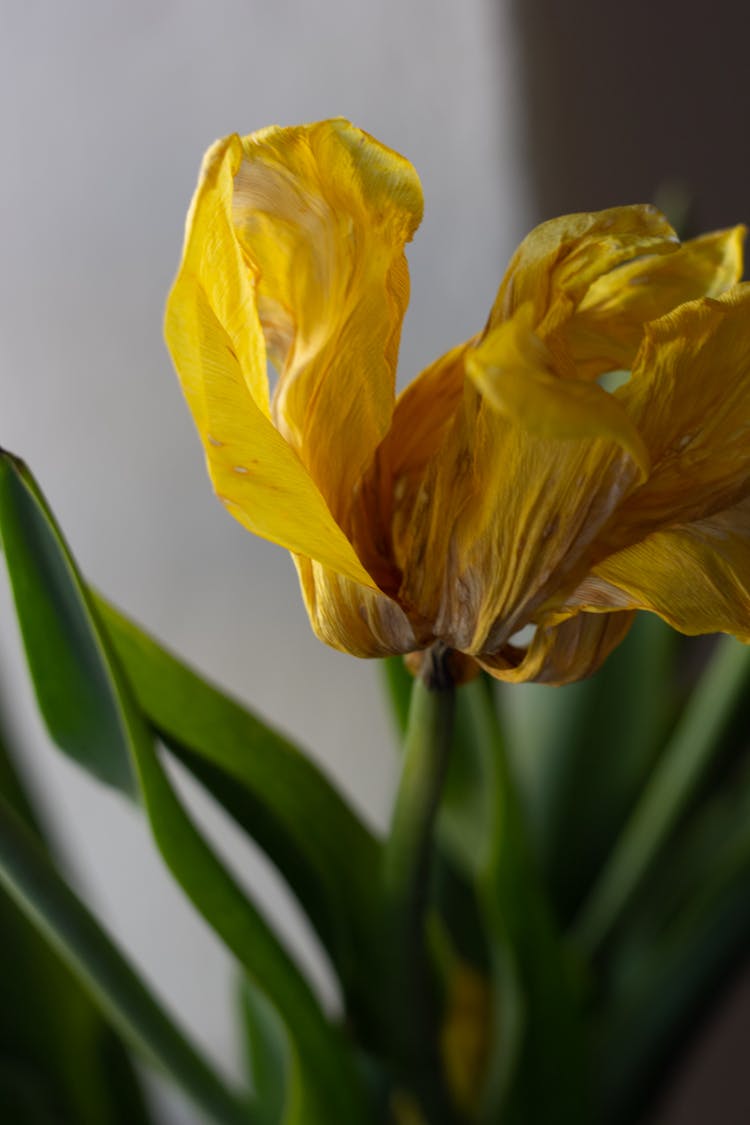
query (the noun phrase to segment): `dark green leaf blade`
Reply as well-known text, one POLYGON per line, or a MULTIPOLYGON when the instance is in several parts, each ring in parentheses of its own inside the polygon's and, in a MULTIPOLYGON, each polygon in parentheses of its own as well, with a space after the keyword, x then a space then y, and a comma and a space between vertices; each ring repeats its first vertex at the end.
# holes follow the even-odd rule
POLYGON ((195 673, 101 598, 96 603, 141 710, 168 746, 263 849, 287 879, 327 949, 341 981, 350 1008, 355 1014, 370 1002, 361 989, 362 980, 376 960, 375 939, 380 846, 323 773, 289 741, 195 673))
POLYGON ((257 987, 247 977, 241 981, 240 994, 240 1006, 248 1073, 258 1103, 263 1125, 281 1125, 289 1108, 288 1097, 293 1059, 288 1036, 277 1014, 257 987))
MULTIPOLYGON (((358 988, 353 965, 374 960, 373 940, 379 845, 323 773, 288 741, 192 672, 101 599, 96 602, 139 703, 157 731, 276 863, 307 912, 340 977, 352 1013, 363 1012, 368 1005, 358 988)), ((40 491, 23 464, 6 454, 0 460, 0 526, 16 601, 25 607, 19 618, 40 709, 56 743, 96 776, 134 796, 135 786, 129 755, 97 633, 91 626, 94 601, 84 586, 71 581, 71 561, 40 491), (76 661, 65 658, 69 643, 75 646, 76 661), (29 582, 36 581, 35 596, 29 597, 29 582)))
POLYGON ((703 1019, 745 963, 750 935, 750 772, 746 769, 739 783, 735 778, 719 795, 699 809, 667 851, 645 907, 637 908, 608 952, 607 986, 598 1004, 597 1056, 594 1061, 597 1102, 602 1119, 615 1125, 626 1125, 646 1110, 649 1098, 658 1093, 664 1077, 703 1019))
MULTIPOLYGON (((326 1020, 306 980, 277 939, 272 930, 186 814, 159 760, 149 731, 135 703, 72 558, 36 486, 4 489, 11 515, 7 522, 23 549, 8 556, 9 566, 24 565, 23 581, 13 582, 20 620, 44 613, 53 620, 58 616, 58 606, 64 606, 63 618, 49 621, 61 641, 60 657, 76 667, 76 677, 85 682, 92 653, 99 655, 100 667, 94 671, 93 682, 103 686, 96 714, 102 716, 100 735, 106 737, 116 730, 131 757, 155 840, 165 861, 182 888, 239 961, 266 992, 284 1020, 295 1049, 296 1072, 301 1078, 295 1091, 304 1125, 357 1119, 360 1089, 350 1054, 336 1028, 326 1020), (24 534, 39 523, 50 523, 49 532, 39 537, 24 534)), ((50 680, 35 683, 54 735, 57 710, 49 706, 50 680)), ((5 472, 0 484, 15 476, 24 483, 29 474, 8 455, 3 456, 5 472)), ((43 644, 44 628, 28 633, 34 643, 43 644)), ((29 663, 34 672, 45 665, 33 656, 29 663)))
POLYGON ((693 799, 701 780, 721 750, 722 738, 745 695, 750 674, 750 649, 731 637, 723 637, 719 643, 706 670, 683 712, 652 774, 577 918, 573 932, 579 947, 591 956, 608 937, 636 893, 649 868, 656 860, 693 799))
POLYGON ((519 784, 536 852, 555 907, 563 922, 569 922, 598 873, 599 867, 631 810, 677 712, 674 668, 680 637, 654 615, 640 614, 624 641, 592 678, 560 688, 534 684, 498 685, 498 695, 508 741, 508 750, 519 784))
POLYGON ((133 795, 136 788, 131 763, 96 631, 92 626, 92 608, 85 590, 79 589, 71 572, 71 563, 45 502, 25 465, 5 452, 0 457, 0 529, 15 601, 19 608, 19 624, 41 713, 56 744, 102 781, 133 795), (76 650, 75 662, 67 659, 71 646, 76 650))
MULTIPOLYGON (((0 891, 0 947, 4 953, 0 969, 0 1103, 9 1119, 21 1125, 36 1113, 41 1119, 63 1121, 68 1125, 148 1125, 150 1119, 134 1069, 119 1037, 106 1023, 81 986, 7 894, 0 891)), ((0 792, 42 844, 42 828, 12 762, 0 720, 0 792)))
POLYGON ((490 1070, 481 1122, 490 1125, 500 1119, 512 1125, 555 1120, 585 1122, 587 1118, 583 1032, 570 961, 537 869, 489 683, 481 679, 463 687, 471 722, 465 727, 465 737, 474 738, 490 808, 482 846, 475 857, 477 893, 490 945, 493 1004, 493 1040, 490 1050, 490 1070))
POLYGON ((232 1125, 251 1125, 253 1119, 245 1106, 230 1093, 167 1017, 102 929, 57 873, 21 820, 4 799, 0 797, 0 881, 19 906, 42 931, 88 989, 90 994, 127 1039, 168 1072, 217 1121, 232 1125))

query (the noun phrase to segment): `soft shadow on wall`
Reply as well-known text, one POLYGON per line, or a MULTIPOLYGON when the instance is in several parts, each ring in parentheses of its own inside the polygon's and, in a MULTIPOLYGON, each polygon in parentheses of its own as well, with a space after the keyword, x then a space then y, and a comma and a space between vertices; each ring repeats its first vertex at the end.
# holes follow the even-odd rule
POLYGON ((524 147, 530 176, 529 199, 540 219, 567 212, 651 200, 664 183, 681 182, 693 198, 692 225, 704 231, 750 218, 750 150, 746 142, 750 102, 750 84, 746 81, 750 8, 740 0, 702 5, 666 0, 659 4, 635 0, 625 5, 583 0, 561 5, 553 0, 511 0, 519 56, 520 102, 525 119, 524 147))
MULTIPOLYGON (((528 205, 535 223, 563 213, 665 199, 690 202, 683 228, 691 233, 750 221, 750 147, 747 142, 747 123, 750 118, 750 83, 746 81, 750 8, 740 0, 700 5, 668 0, 655 4, 640 0, 621 5, 600 0, 509 0, 516 51, 516 101, 521 114, 520 145, 525 157, 528 205)), ((677 1073, 664 1076, 664 1101, 655 1118, 659 1125, 741 1125, 750 1119, 750 1080, 741 1059, 750 1035, 750 965, 734 974, 688 1045, 677 1073)))

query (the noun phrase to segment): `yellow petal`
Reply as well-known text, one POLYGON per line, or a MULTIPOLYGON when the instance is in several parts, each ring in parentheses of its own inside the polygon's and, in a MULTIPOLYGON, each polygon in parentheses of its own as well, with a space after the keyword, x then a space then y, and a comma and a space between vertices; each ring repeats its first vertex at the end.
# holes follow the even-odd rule
POLYGON ((571 607, 585 606, 589 610, 643 609, 655 612, 675 628, 686 634, 723 632, 732 634, 750 644, 750 501, 746 500, 733 508, 691 524, 654 533, 638 543, 607 558, 579 588, 567 603, 571 607))
POLYGON ((736 504, 750 488, 750 285, 736 286, 717 300, 707 298, 686 304, 648 327, 629 382, 617 390, 614 396, 625 408, 644 439, 653 464, 649 479, 627 499, 618 515, 610 548, 625 546, 666 525, 682 524, 702 518, 736 504))
POLYGON ((531 618, 534 610, 551 592, 576 581, 579 570, 589 571, 591 547, 639 476, 635 462, 617 443, 605 438, 565 440, 540 437, 505 419, 483 399, 471 382, 466 385, 462 403, 440 449, 427 468, 419 489, 403 508, 397 508, 394 523, 394 551, 404 576, 399 596, 412 618, 433 621, 435 634, 450 646, 473 655, 498 651, 510 636, 531 618))
POLYGON ((533 311, 530 301, 518 310, 512 318, 491 331, 477 348, 468 354, 466 362, 467 373, 493 408, 529 432, 552 439, 608 438, 622 446, 634 459, 645 477, 649 468, 649 456, 638 431, 619 402, 595 383, 559 378, 554 370, 552 356, 532 329, 533 311))
POLYGON ((745 227, 739 227, 702 236, 685 243, 674 253, 641 257, 597 278, 590 287, 564 331, 566 341, 579 377, 592 379, 604 372, 617 369, 630 369, 642 337, 644 324, 668 313, 678 305, 704 296, 717 297, 741 279, 743 267, 743 247, 745 227))
POLYGON ((255 287, 255 297, 270 356, 279 376, 273 403, 273 418, 322 492, 339 524, 346 529, 354 491, 391 421, 400 330, 410 290, 404 249, 422 218, 421 186, 411 163, 340 118, 307 126, 267 129, 242 140, 242 158, 235 176, 232 215, 235 231, 255 287))
POLYGON ((596 672, 606 658, 625 637, 636 615, 632 612, 612 612, 605 614, 581 612, 555 626, 538 628, 526 652, 507 646, 494 656, 483 656, 479 662, 495 678, 508 682, 539 682, 558 686, 584 679, 596 672))
POLYGON ((373 584, 309 474, 269 419, 264 339, 256 308, 253 285, 231 225, 232 181, 242 158, 242 144, 236 136, 217 142, 207 154, 188 218, 183 259, 167 305, 165 332, 171 354, 203 443, 214 488, 232 513, 246 528, 291 550, 301 552, 357 582, 373 584))
POLYGON ((460 405, 463 393, 466 359, 476 341, 475 337, 454 348, 424 370, 399 396, 396 402, 391 429, 384 445, 387 450, 390 467, 397 489, 402 478, 419 476, 440 447, 448 427, 460 405))
POLYGON ((361 558, 367 559, 368 568, 382 589, 395 594, 400 582, 400 574, 394 564, 392 534, 395 507, 403 509, 418 487, 427 464, 438 451, 462 398, 465 373, 465 356, 474 341, 469 341, 455 348, 422 372, 402 393, 396 402, 391 426, 361 484, 357 505, 353 511, 352 537, 361 558))
POLYGON ((589 213, 572 214, 548 221, 536 227, 522 242, 511 261, 494 303, 488 329, 509 318, 524 304, 531 301, 534 321, 543 339, 567 318, 597 278, 639 254, 673 252, 678 246, 676 235, 663 215, 649 205, 636 205, 589 213))
POLYGON ((325 643, 335 648, 359 657, 379 657, 410 652, 420 645, 409 621, 398 603, 380 592, 356 583, 305 557, 295 556, 294 560, 297 567, 303 597, 314 632, 325 643))

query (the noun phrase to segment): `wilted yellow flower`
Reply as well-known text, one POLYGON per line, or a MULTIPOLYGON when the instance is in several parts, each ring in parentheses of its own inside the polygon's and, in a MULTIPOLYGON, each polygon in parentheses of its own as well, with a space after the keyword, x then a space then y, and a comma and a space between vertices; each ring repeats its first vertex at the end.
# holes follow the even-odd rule
POLYGON ((542 224, 524 240, 511 262, 483 330, 426 369, 396 400, 394 391, 399 335, 409 292, 404 248, 422 217, 421 183, 409 162, 341 119, 220 139, 207 153, 188 218, 183 258, 167 309, 167 341, 203 443, 214 488, 231 513, 246 527, 292 551, 313 628, 326 643, 363 657, 414 652, 441 641, 504 679, 562 683, 590 674, 626 633, 636 609, 652 610, 684 632, 726 631, 750 641, 750 286, 740 285, 742 227, 680 244, 662 214, 644 205, 568 216, 542 224), (615 369, 633 373, 611 394, 597 380, 615 369), (527 624, 537 628, 527 646, 513 640, 527 624), (279 375, 271 396, 267 359, 279 375))

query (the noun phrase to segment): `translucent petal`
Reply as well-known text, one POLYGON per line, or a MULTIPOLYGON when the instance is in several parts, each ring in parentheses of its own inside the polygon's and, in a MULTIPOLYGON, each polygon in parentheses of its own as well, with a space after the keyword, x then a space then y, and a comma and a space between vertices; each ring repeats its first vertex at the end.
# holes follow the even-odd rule
POLYGON ((410 290, 404 248, 422 217, 421 185, 411 164, 343 119, 294 128, 270 128, 242 140, 242 158, 235 175, 232 214, 234 228, 254 285, 255 297, 270 356, 280 375, 272 406, 275 421, 312 476, 340 525, 347 528, 355 487, 391 423, 400 329, 410 290))
POLYGON ((596 279, 622 263, 644 253, 668 253, 677 250, 677 237, 663 215, 650 205, 637 205, 562 216, 539 225, 523 240, 510 263, 490 314, 489 329, 509 318, 524 304, 531 301, 534 323, 544 339, 569 317, 596 279))
POLYGON ((482 656, 480 664, 497 679, 516 683, 532 681, 560 686, 586 678, 596 672, 606 658, 625 637, 635 616, 634 612, 612 612, 605 615, 581 612, 557 625, 539 628, 526 652, 514 650, 509 645, 494 657, 482 656))
POLYGON ((476 342, 476 337, 454 348, 424 370, 399 396, 396 402, 391 430, 384 445, 387 449, 390 469, 397 488, 404 478, 420 476, 428 462, 437 452, 462 401, 466 359, 476 342))
POLYGON ((730 633, 750 644, 750 501, 746 500, 733 508, 691 524, 657 532, 630 547, 611 556, 595 568, 593 575, 584 581, 567 603, 569 607, 583 606, 589 610, 644 609, 653 611, 683 633, 694 634, 721 632, 730 633))
POLYGON ((649 467, 649 456, 638 431, 619 402, 595 383, 559 378, 555 371, 551 354, 533 330, 531 302, 518 309, 511 319, 501 324, 489 333, 479 346, 468 354, 466 365, 468 374, 493 408, 529 432, 553 439, 608 438, 620 444, 636 461, 645 477, 649 467))
POLYGON ((717 300, 707 298, 686 304, 648 327, 629 382, 614 393, 642 435, 653 466, 649 478, 624 502, 609 540, 607 550, 627 545, 664 526, 692 522, 737 504, 750 489, 750 285, 736 286, 717 300))
POLYGON ((242 144, 236 136, 217 142, 207 154, 188 217, 183 259, 167 305, 165 332, 172 357, 202 440, 214 487, 232 514, 248 529, 291 550, 302 552, 358 583, 373 584, 299 457, 274 427, 269 416, 264 338, 257 312, 252 278, 243 260, 230 220, 233 178, 242 158, 242 144))
POLYGON ((673 253, 640 257, 596 278, 564 330, 564 338, 579 377, 591 380, 606 371, 631 368, 642 337, 644 324, 665 315, 681 304, 703 296, 718 297, 742 277, 745 227, 739 226, 732 229, 702 236, 685 243, 673 253))
POLYGON ((295 556, 303 597, 313 630, 322 641, 335 648, 359 657, 379 657, 410 652, 419 646, 412 626, 398 603, 379 591, 368 588, 326 568, 306 557, 295 556))
POLYGON ((418 489, 427 464, 439 449, 462 399, 465 374, 465 356, 474 341, 469 341, 452 350, 421 373, 397 398, 391 426, 361 484, 357 504, 352 513, 352 537, 361 558, 366 559, 368 567, 382 589, 395 593, 400 583, 400 575, 393 558, 392 528, 395 510, 407 505, 418 489))

